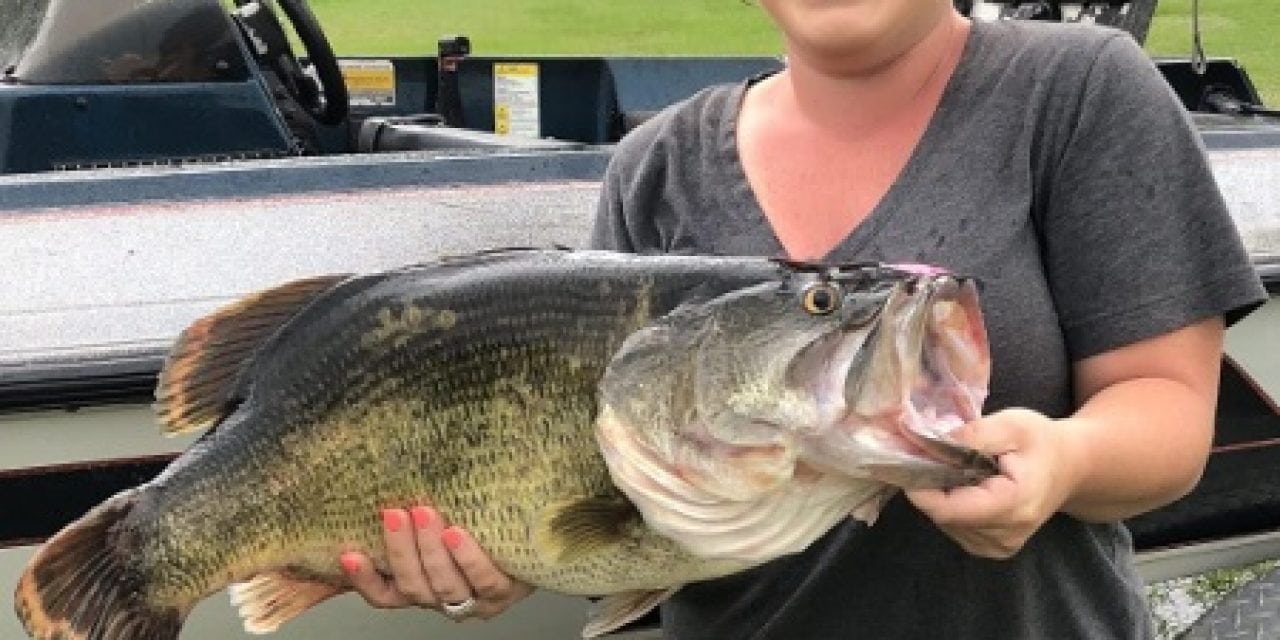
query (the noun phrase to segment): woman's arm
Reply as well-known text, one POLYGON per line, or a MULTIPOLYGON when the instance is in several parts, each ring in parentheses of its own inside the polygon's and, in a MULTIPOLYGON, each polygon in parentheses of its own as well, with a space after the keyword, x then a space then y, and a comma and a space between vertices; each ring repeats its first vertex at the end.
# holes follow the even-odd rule
POLYGON ((1064 505, 1064 512, 1087 521, 1117 521, 1166 505, 1188 493, 1199 479, 1212 444, 1224 330, 1221 319, 1212 319, 1166 335, 1083 360, 1075 366, 1076 390, 1084 404, 1068 422, 1087 449, 1082 456, 1088 468, 1082 481, 1064 505))
POLYGON ((1080 407, 1074 415, 1057 421, 1025 409, 1004 410, 965 425, 957 437, 976 448, 998 455, 1003 473, 976 486, 944 491, 909 492, 909 499, 963 547, 976 555, 997 558, 1013 556, 1042 524, 1058 511, 1086 521, 1118 521, 1164 505, 1186 494, 1198 480, 1211 447, 1224 328, 1221 318, 1212 318, 1175 331, 1086 358, 1073 367, 1080 407))

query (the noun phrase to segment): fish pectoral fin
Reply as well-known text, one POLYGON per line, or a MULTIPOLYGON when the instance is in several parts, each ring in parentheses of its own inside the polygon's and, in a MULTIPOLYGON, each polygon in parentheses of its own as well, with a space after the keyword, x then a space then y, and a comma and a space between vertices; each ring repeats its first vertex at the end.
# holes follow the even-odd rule
POLYGON ((627 536, 627 529, 639 521, 640 514, 633 504, 621 495, 592 497, 555 503, 543 509, 533 531, 534 546, 542 555, 557 564, 570 562, 615 543, 627 536))
POLYGON ((680 585, 667 589, 648 591, 639 590, 620 593, 606 597, 599 601, 590 613, 588 623, 582 631, 582 638, 596 638, 615 631, 647 614, 679 589, 680 585))
POLYGON ((248 581, 232 585, 229 589, 232 605, 237 608, 246 631, 255 634, 273 633, 284 623, 323 601, 342 592, 341 588, 328 584, 300 578, 283 571, 258 574, 248 581))
POLYGON ((874 525, 883 508, 898 491, 896 487, 886 485, 867 496, 851 511, 850 516, 856 520, 864 522, 869 525, 874 525))
POLYGON ((211 427, 225 417, 241 370, 261 344, 313 299, 349 277, 345 274, 321 276, 292 282, 249 295, 196 321, 183 331, 168 354, 157 384, 155 410, 164 434, 173 435, 211 427))

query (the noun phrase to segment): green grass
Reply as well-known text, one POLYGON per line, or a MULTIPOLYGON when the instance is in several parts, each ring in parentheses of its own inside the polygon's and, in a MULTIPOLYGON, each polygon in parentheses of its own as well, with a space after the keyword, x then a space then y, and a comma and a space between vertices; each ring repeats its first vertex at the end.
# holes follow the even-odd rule
MULTIPOLYGON (((1280 26, 1280 8, 1275 0, 1200 0, 1202 41, 1206 54, 1212 57, 1233 57, 1241 62, 1268 104, 1280 107, 1280 26)), ((1161 0, 1147 43, 1147 49, 1154 54, 1186 56, 1192 51, 1191 0, 1161 0)))
MULTIPOLYGON (((778 38, 760 8, 749 0, 453 0, 309 0, 311 5, 339 53, 351 55, 433 55, 438 37, 447 34, 468 34, 476 54, 645 54, 773 54, 779 52, 778 38)), ((1280 104, 1280 37, 1272 31, 1280 26, 1276 16, 1276 0, 1201 0, 1203 40, 1208 55, 1240 58, 1269 104, 1280 104)), ((1186 55, 1190 50, 1190 0, 1162 0, 1147 46, 1151 52, 1166 55, 1186 55)))
POLYGON ((736 0, 455 0, 374 0, 360 3, 350 0, 308 0, 339 53, 362 54, 434 54, 436 39, 443 34, 464 34, 470 37, 475 54, 700 54, 777 52, 778 40, 759 7, 736 0))

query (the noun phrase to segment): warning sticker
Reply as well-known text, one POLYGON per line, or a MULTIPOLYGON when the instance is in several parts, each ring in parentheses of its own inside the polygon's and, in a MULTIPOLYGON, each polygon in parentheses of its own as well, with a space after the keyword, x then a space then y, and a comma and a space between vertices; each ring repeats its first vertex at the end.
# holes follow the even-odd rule
POLYGON ((338 60, 350 97, 350 106, 391 106, 395 104, 396 86, 394 67, 390 60, 338 60))
POLYGON ((494 63, 494 114, 495 132, 502 135, 513 135, 537 138, 541 136, 538 82, 539 69, 537 63, 494 63))

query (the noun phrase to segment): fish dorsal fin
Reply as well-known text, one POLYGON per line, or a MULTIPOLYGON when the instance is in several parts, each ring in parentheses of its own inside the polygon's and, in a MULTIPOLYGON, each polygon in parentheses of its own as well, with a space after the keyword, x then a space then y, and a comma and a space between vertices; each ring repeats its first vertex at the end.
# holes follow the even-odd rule
POLYGON ((232 605, 237 608, 246 631, 253 634, 264 634, 276 631, 279 626, 310 608, 343 591, 333 585, 298 578, 285 571, 257 574, 248 581, 231 585, 229 591, 232 605))
POLYGON ((302 279, 249 295, 195 322, 182 332, 169 354, 157 384, 155 408, 163 432, 168 436, 210 427, 225 417, 232 391, 243 366, 262 343, 314 298, 350 276, 343 274, 302 279))
POLYGON ((430 261, 408 266, 410 270, 426 268, 465 268, 483 265, 500 264, 507 261, 534 259, 541 257, 561 257, 572 250, 562 246, 542 247, 526 247, 514 246, 483 249, 464 253, 439 255, 430 261))
POLYGON ((545 508, 540 515, 533 533, 533 541, 539 552, 556 563, 569 563, 619 541, 628 535, 628 529, 639 522, 639 511, 622 495, 615 496, 593 497, 555 503, 545 508))
POLYGON ((681 586, 676 586, 668 589, 648 591, 631 591, 607 596, 597 603, 591 612, 589 621, 582 633, 582 637, 587 639, 596 638, 612 632, 642 617, 676 592, 681 586))

